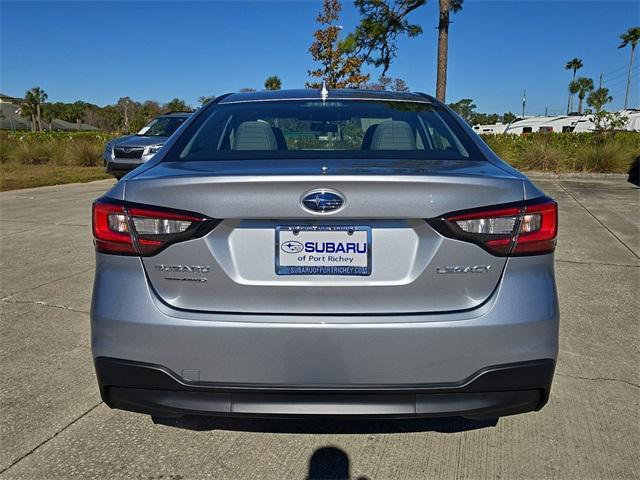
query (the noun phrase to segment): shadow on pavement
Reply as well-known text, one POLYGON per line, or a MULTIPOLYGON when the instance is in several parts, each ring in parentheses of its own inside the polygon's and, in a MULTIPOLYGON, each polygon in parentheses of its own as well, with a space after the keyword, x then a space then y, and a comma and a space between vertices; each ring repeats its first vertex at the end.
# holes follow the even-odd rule
POLYGON ((297 433, 354 434, 428 432, 451 433, 494 427, 499 419, 483 420, 471 420, 458 417, 422 419, 367 419, 333 418, 301 419, 279 418, 208 417, 193 415, 179 417, 152 417, 153 423, 184 429, 198 431, 223 430, 274 433, 297 433))
MULTIPOLYGON (((324 447, 316 450, 310 459, 307 480, 347 480, 351 478, 350 467, 350 461, 348 456, 342 449, 335 447, 324 447)), ((355 480, 368 480, 367 477, 361 476, 355 480)))

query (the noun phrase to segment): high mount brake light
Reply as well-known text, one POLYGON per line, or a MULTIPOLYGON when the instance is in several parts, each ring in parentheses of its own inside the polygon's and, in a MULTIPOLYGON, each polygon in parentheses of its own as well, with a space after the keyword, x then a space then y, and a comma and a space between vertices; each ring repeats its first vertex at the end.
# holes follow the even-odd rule
POLYGON ((429 221, 442 235, 464 241, 475 243, 491 253, 498 256, 536 255, 553 252, 555 248, 557 232, 557 203, 551 199, 545 198, 511 204, 477 209, 447 214, 440 218, 429 221))
POLYGON ((178 242, 203 236, 211 230, 218 222, 203 216, 191 213, 146 206, 128 206, 123 202, 102 198, 93 203, 93 228, 96 250, 103 253, 146 256, 155 254, 169 245, 178 242))

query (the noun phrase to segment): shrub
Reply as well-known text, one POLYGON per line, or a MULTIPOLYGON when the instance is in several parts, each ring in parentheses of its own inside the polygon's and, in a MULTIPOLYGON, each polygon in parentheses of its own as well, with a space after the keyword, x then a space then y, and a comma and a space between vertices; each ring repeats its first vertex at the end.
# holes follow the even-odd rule
POLYGON ((629 149, 621 143, 614 140, 583 146, 576 154, 576 169, 586 172, 617 173, 627 173, 631 164, 637 153, 629 149))
POLYGON ((555 146, 551 142, 544 139, 538 139, 530 144, 520 155, 514 163, 517 168, 529 170, 552 171, 557 173, 567 169, 567 155, 559 148, 555 146))
POLYGON ((612 133, 536 133, 524 136, 514 135, 488 135, 482 136, 493 151, 505 161, 522 170, 543 170, 559 172, 565 171, 626 173, 633 159, 640 154, 640 132, 625 131, 612 133))
POLYGON ((102 155, 104 148, 104 144, 95 141, 95 139, 87 138, 77 138, 67 143, 66 154, 66 163, 70 165, 74 165, 86 167, 92 167, 100 165, 102 161, 102 155))
POLYGON ((16 146, 15 142, 9 140, 8 135, 4 132, 0 132, 0 164, 6 163, 10 162, 13 158, 13 153, 15 152, 16 146))
POLYGON ((54 162, 55 159, 60 159, 62 156, 60 151, 56 151, 55 145, 49 142, 20 142, 16 145, 16 149, 12 153, 12 157, 17 163, 31 165, 40 165, 54 162))

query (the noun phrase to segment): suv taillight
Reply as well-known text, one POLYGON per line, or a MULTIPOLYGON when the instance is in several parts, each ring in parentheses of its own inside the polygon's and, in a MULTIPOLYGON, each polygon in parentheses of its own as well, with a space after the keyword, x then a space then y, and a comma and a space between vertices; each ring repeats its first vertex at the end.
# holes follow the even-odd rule
POLYGON ((557 206, 556 202, 544 196, 543 198, 517 203, 450 213, 439 218, 429 220, 430 224, 443 235, 452 238, 477 244, 494 255, 501 256, 511 256, 534 255, 553 252, 555 248, 558 222, 557 206))
POLYGON ((178 242, 200 237, 209 232, 216 225, 218 221, 196 214, 174 210, 140 205, 130 205, 123 202, 105 198, 100 198, 93 203, 93 228, 96 250, 103 253, 146 256, 155 254, 169 245, 178 242))

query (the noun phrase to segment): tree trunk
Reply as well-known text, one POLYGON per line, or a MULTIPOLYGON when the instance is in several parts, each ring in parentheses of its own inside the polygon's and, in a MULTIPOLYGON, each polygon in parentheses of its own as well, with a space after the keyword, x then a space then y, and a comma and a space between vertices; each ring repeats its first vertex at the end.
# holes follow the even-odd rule
POLYGON ((37 129, 38 131, 42 131, 41 118, 41 112, 40 105, 38 102, 36 105, 37 125, 37 129))
POLYGON ((129 127, 128 110, 128 106, 129 105, 125 104, 124 109, 124 121, 126 133, 129 133, 129 127))
POLYGON ((445 103, 446 93, 447 71, 448 49, 448 39, 449 17, 450 10, 449 5, 449 0, 439 0, 438 46, 436 98, 445 103))
POLYGON ((578 96, 580 97, 579 98, 578 111, 579 115, 582 115, 583 97, 578 96))
POLYGON ((34 114, 31 114, 31 128, 32 132, 35 132, 36 130, 36 118, 34 114))
POLYGON ((624 105, 624 109, 626 110, 628 105, 628 99, 631 81, 631 76, 633 64, 635 47, 633 44, 631 47, 631 57, 628 72, 628 76, 626 89, 624 105))
MULTIPOLYGON (((570 113, 572 110, 573 112, 573 95, 571 92, 569 95, 569 109, 568 113, 570 113)), ((573 72, 573 76, 572 81, 575 81, 576 73, 577 71, 574 67, 573 72)))

